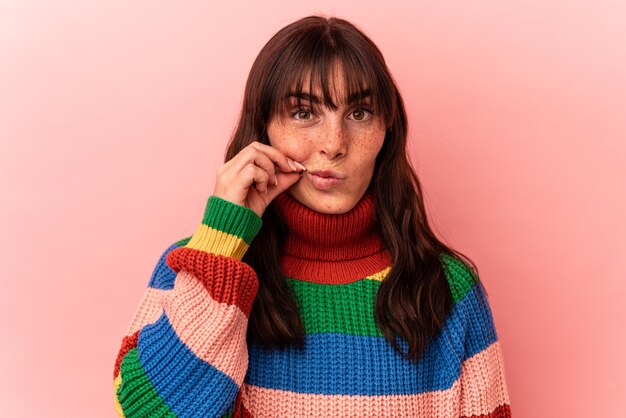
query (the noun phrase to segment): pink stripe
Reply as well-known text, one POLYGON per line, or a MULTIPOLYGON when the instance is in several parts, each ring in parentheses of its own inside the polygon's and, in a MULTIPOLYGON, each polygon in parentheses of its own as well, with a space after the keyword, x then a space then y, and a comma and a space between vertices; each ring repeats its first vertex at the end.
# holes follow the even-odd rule
POLYGON ((148 287, 144 293, 141 301, 126 332, 126 336, 130 336, 145 326, 156 322, 163 312, 161 301, 165 294, 169 292, 168 290, 158 289, 148 287))
POLYGON ((241 392, 241 398, 243 405, 255 418, 285 416, 378 416, 445 417, 456 418, 462 415, 478 415, 490 412, 499 405, 509 400, 499 378, 504 376, 499 370, 492 370, 499 367, 501 358, 499 343, 496 341, 487 348, 464 362, 462 375, 449 389, 409 395, 360 396, 338 395, 302 394, 284 390, 270 389, 244 383, 241 392), (466 398, 466 404, 461 411, 461 381, 468 385, 463 390, 472 394, 470 398, 466 398), (487 373, 481 372, 482 367, 490 369, 487 373), (476 392, 482 388, 483 392, 476 392))
POLYGON ((180 339, 195 355, 212 365, 233 379, 237 385, 241 387, 248 365, 248 352, 246 342, 247 317, 238 306, 218 302, 212 298, 204 285, 192 275, 185 270, 181 270, 178 274, 175 282, 175 286, 168 298, 164 299, 165 312, 173 328, 180 339))
POLYGON ((462 388, 460 412, 462 416, 483 415, 487 415, 499 406, 505 404, 510 405, 510 400, 508 396, 502 350, 499 341, 495 341, 489 347, 463 362, 461 380, 462 388))

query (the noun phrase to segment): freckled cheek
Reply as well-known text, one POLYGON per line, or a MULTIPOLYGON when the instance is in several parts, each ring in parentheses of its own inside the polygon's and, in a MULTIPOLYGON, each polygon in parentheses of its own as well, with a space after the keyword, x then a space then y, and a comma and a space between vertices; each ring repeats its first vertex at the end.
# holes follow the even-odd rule
POLYGON ((384 134, 378 133, 372 133, 370 134, 361 136, 358 141, 355 142, 355 149, 358 149, 358 153, 363 156, 364 159, 368 160, 375 159, 383 145, 384 141, 384 134))
POLYGON ((276 147, 291 158, 297 161, 302 162, 307 161, 313 151, 311 146, 313 142, 308 138, 300 133, 301 134, 295 134, 280 141, 280 146, 276 147))

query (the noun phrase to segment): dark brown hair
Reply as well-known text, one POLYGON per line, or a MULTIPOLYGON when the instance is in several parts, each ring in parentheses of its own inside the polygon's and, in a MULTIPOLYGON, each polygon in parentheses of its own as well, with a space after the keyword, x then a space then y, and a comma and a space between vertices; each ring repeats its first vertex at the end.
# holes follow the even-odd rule
MULTIPOLYGON (((370 187, 375 189, 375 200, 378 228, 393 261, 390 271, 380 284, 375 303, 376 320, 384 336, 398 352, 415 361, 421 357, 428 342, 441 328, 454 303, 442 261, 442 254, 466 258, 473 268, 472 278, 478 282, 477 267, 467 257, 438 240, 428 224, 421 186, 406 154, 407 120, 403 101, 379 49, 364 33, 348 21, 333 17, 309 16, 294 22, 279 30, 262 49, 253 64, 246 84, 241 115, 226 152, 225 163, 253 141, 269 144, 265 128, 271 118, 284 112, 288 92, 294 85, 297 93, 301 93, 303 81, 309 71, 310 78, 309 93, 314 83, 322 88, 324 106, 335 109, 329 90, 329 71, 336 59, 343 67, 348 95, 370 88, 373 110, 383 113, 387 128, 383 145, 378 155, 370 187), (408 353, 403 353, 395 340, 395 336, 403 337, 408 343, 408 353)), ((305 334, 297 305, 279 267, 282 244, 288 231, 270 203, 263 215, 263 225, 242 259, 255 270, 259 279, 258 292, 250 314, 247 338, 265 347, 303 346, 305 334)))

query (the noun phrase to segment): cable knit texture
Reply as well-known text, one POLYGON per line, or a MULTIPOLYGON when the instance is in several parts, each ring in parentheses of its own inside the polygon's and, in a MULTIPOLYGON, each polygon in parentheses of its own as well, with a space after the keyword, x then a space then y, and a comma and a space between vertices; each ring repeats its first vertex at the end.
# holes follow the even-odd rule
MULTIPOLYGON (((369 190, 351 210, 342 214, 324 214, 310 209, 285 192, 271 202, 290 230, 282 251, 281 269, 298 305, 306 334, 304 348, 268 349, 246 341, 247 322, 259 286, 255 271, 241 259, 262 226, 262 219, 252 210, 210 195, 201 224, 192 235, 169 246, 159 258, 144 294, 122 340, 114 368, 114 404, 119 417, 510 417, 511 413, 502 353, 484 286, 472 280, 468 265, 444 253, 441 258, 455 304, 441 330, 430 342, 417 364, 407 360, 392 348, 375 322, 374 307, 378 287, 390 271, 392 259, 377 230, 374 196, 369 190)), ((404 352, 409 351, 407 342, 399 336, 396 341, 404 352)))

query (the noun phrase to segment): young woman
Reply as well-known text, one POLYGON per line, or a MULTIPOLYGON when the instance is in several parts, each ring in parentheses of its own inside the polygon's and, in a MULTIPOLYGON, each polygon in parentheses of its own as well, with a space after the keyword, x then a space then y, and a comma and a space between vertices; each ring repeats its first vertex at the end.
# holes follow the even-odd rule
POLYGON ((115 406, 120 417, 304 417, 308 416, 503 417, 511 416, 502 355, 485 289, 471 260, 438 240, 428 224, 420 184, 406 154, 407 120, 402 99, 379 50, 367 36, 344 19, 309 16, 282 28, 262 49, 249 72, 241 115, 201 221, 194 234, 169 246, 158 261, 145 294, 121 344, 114 370, 115 406))

